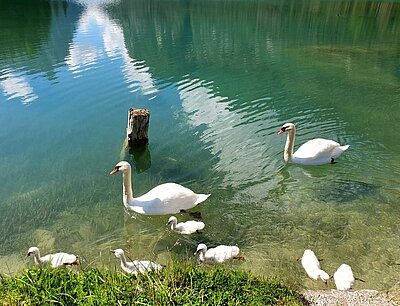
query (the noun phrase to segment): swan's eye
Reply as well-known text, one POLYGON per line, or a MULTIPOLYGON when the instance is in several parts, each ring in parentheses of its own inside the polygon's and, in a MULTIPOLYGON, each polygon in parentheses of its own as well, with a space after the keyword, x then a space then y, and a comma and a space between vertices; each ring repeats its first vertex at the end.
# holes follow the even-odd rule
POLYGON ((286 127, 282 127, 281 130, 285 132, 288 127, 284 126, 286 127))

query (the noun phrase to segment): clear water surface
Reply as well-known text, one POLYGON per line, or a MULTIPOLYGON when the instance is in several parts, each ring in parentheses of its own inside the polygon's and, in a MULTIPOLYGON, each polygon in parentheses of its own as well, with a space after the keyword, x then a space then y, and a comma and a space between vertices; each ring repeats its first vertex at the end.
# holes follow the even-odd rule
MULTIPOLYGON (((118 260, 110 256, 109 249, 125 248, 131 258, 151 259, 166 264, 171 257, 192 258, 197 244, 237 244, 247 260, 233 264, 265 276, 276 275, 303 288, 324 288, 323 284, 308 279, 297 260, 305 248, 312 248, 323 261, 321 267, 332 274, 341 263, 348 263, 365 283, 357 283, 355 288, 388 288, 399 280, 400 178, 400 3, 386 1, 199 0, 44 1, 4 0, 0 8, 0 273, 15 273, 33 264, 24 255, 29 246, 38 245, 44 252, 67 251, 82 255, 85 264, 118 270, 118 260), (170 232, 165 224, 169 216, 130 216, 123 208, 121 197, 121 177, 108 174, 121 158, 134 164, 134 193, 140 195, 161 182, 179 182, 197 192, 213 194, 198 209, 207 227, 202 235, 183 237, 170 232), (285 165, 283 161, 284 136, 275 134, 284 122, 295 122, 298 128, 296 146, 314 137, 329 138, 351 147, 334 165, 314 166, 285 165), (130 107, 150 109, 150 141, 145 153, 126 152, 123 147, 127 111, 130 107)), ((189 219, 188 215, 178 215, 179 220, 189 219)))

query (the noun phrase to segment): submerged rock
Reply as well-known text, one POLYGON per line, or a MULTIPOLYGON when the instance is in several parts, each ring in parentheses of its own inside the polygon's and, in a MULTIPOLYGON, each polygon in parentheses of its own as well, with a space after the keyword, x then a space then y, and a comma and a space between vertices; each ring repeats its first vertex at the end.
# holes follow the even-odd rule
POLYGON ((379 187, 375 185, 359 181, 349 180, 342 180, 344 181, 332 182, 324 188, 316 191, 316 196, 319 200, 324 201, 332 201, 342 203, 350 202, 363 197, 368 197, 378 193, 379 187))

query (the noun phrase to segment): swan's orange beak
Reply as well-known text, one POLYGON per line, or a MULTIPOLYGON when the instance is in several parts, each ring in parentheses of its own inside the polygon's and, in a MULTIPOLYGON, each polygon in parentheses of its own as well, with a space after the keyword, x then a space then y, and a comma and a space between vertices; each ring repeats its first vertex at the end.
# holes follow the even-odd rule
POLYGON ((278 133, 278 135, 284 133, 285 131, 284 130, 280 130, 278 133))
POLYGON ((110 173, 110 175, 114 174, 120 171, 119 170, 117 167, 113 169, 110 173))

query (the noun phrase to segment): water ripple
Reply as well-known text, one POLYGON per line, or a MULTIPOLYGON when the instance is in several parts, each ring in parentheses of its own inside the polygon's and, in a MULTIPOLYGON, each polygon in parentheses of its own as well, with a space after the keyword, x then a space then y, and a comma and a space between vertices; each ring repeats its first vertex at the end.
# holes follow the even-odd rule
POLYGON ((7 98, 7 100, 16 99, 20 99, 23 104, 29 104, 37 99, 38 99, 38 95, 35 93, 34 89, 30 83, 32 83, 28 77, 24 72, 20 71, 14 71, 8 68, 0 71, 0 87, 7 98))

